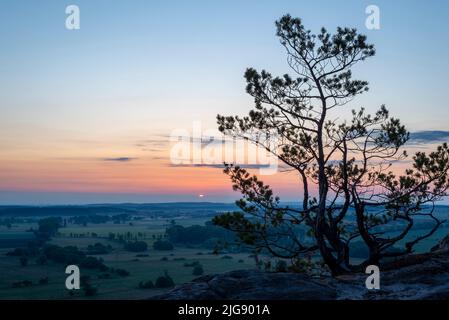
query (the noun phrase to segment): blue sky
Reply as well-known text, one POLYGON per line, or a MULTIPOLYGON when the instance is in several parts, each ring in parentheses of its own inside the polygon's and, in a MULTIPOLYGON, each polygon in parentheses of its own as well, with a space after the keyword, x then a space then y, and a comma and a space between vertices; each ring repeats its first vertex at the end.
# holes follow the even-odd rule
MULTIPOLYGON (((370 81, 370 91, 352 103, 351 108, 363 106, 372 111, 383 103, 413 131, 426 130, 448 130, 449 103, 446 97, 449 74, 449 23, 447 19, 449 5, 448 1, 255 1, 112 1, 100 0, 78 1, 2 1, 0 5, 0 37, 2 44, 0 55, 0 180, 7 181, 0 185, 0 202, 22 201, 24 192, 43 192, 50 195, 67 182, 62 201, 80 201, 78 196, 70 197, 96 183, 94 175, 88 183, 81 181, 72 182, 64 173, 76 167, 76 159, 92 158, 141 157, 132 147, 139 141, 166 135, 175 128, 190 128, 193 121, 201 121, 206 128, 215 128, 216 113, 245 114, 252 104, 252 99, 245 94, 243 72, 248 67, 265 68, 275 74, 288 72, 283 49, 275 36, 274 21, 286 13, 302 18, 307 28, 317 32, 322 25, 332 31, 338 26, 355 27, 366 34, 377 50, 376 56, 354 71, 356 77, 370 81), (65 30, 65 7, 71 4, 79 5, 81 13, 81 29, 76 31, 65 30), (380 7, 381 30, 365 29, 365 7, 371 3, 380 7), (71 166, 58 162, 59 173, 51 175, 45 171, 45 160, 72 159, 71 166), (42 190, 38 179, 56 180, 42 190), (26 171, 38 168, 31 181, 24 178, 26 171), (10 164, 17 158, 27 162, 21 167, 10 164)), ((123 202, 131 198, 125 194, 146 194, 145 188, 126 188, 122 191, 119 185, 111 190, 92 186, 93 191, 108 194, 123 192, 123 202)), ((180 196, 184 200, 190 196, 182 191, 177 195, 164 195, 167 200, 180 196)), ((147 192, 149 201, 155 201, 163 195, 147 192)), ((212 200, 224 200, 230 198, 217 196, 212 200)))

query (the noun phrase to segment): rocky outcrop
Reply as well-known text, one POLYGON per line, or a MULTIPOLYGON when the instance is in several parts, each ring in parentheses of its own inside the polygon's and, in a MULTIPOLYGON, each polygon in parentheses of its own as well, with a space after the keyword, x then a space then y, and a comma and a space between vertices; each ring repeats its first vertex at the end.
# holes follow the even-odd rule
POLYGON ((153 299, 195 300, 214 299, 270 300, 327 300, 360 299, 449 299, 449 256, 447 252, 434 252, 431 256, 409 259, 405 262, 398 264, 396 269, 381 270, 381 290, 367 290, 365 286, 366 274, 349 275, 333 278, 329 277, 313 278, 304 274, 284 273, 269 273, 256 270, 244 270, 200 277, 189 283, 184 284, 163 295, 153 297, 153 299))
POLYGON ((440 240, 438 244, 431 249, 432 252, 440 250, 448 250, 449 248, 449 234, 442 239, 440 240))
POLYGON ((241 270, 221 274, 204 276, 196 279, 191 282, 176 288, 170 292, 164 295, 155 297, 159 299, 191 299, 195 300, 210 299, 265 299, 269 300, 274 299, 337 299, 337 291, 333 287, 329 285, 328 279, 312 279, 306 275, 285 273, 268 273, 256 270, 241 270))

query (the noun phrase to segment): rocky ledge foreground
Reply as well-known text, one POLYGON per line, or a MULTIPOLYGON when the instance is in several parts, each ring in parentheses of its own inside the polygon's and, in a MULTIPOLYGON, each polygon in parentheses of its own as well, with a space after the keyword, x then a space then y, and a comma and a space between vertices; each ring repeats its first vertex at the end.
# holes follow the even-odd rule
POLYGON ((284 273, 271 273, 255 270, 246 270, 236 271, 220 274, 203 276, 176 288, 165 294, 154 297, 151 299, 192 300, 242 299, 247 300, 324 300, 363 299, 449 299, 449 253, 447 251, 431 254, 410 256, 387 267, 381 273, 381 290, 367 290, 365 286, 366 274, 359 274, 334 278, 328 277, 314 278, 304 274, 284 273))

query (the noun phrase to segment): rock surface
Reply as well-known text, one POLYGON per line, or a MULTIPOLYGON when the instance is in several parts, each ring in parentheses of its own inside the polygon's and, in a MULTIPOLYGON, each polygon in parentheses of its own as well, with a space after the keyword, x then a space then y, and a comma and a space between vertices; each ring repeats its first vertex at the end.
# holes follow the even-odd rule
POLYGON ((381 290, 366 290, 365 281, 368 275, 362 274, 343 276, 336 278, 327 277, 313 278, 303 274, 285 273, 269 273, 256 270, 241 270, 220 274, 204 276, 182 285, 165 294, 151 298, 153 299, 194 300, 212 299, 273 300, 331 300, 354 299, 449 299, 449 252, 436 252, 429 256, 417 256, 405 263, 396 264, 396 269, 381 271, 381 290))

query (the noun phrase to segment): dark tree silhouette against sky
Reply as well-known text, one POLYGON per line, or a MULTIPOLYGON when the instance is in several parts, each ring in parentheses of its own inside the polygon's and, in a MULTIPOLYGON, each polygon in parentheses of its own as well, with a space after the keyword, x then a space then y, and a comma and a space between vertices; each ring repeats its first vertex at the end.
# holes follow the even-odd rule
POLYGON ((411 168, 399 175, 391 169, 395 161, 407 159, 408 155, 402 148, 409 138, 409 133, 399 120, 391 117, 385 106, 381 106, 374 115, 367 114, 363 108, 352 111, 352 118, 345 120, 329 118, 329 110, 336 108, 343 108, 357 96, 368 90, 368 82, 354 79, 351 70, 357 64, 375 55, 374 45, 368 43, 366 37, 353 29, 339 27, 333 35, 323 28, 317 35, 305 29, 300 19, 285 15, 276 22, 277 34, 287 53, 287 61, 294 75, 274 76, 264 70, 260 71, 250 68, 246 70, 247 92, 254 97, 255 107, 247 116, 217 116, 219 130, 230 136, 246 139, 266 149, 297 174, 302 184, 302 202, 299 207, 283 205, 270 187, 242 168, 227 163, 225 170, 233 182, 234 190, 241 192, 243 197, 237 203, 241 211, 223 214, 214 218, 214 223, 237 232, 242 242, 281 258, 299 259, 306 253, 319 252, 323 260, 334 275, 360 270, 367 265, 381 263, 384 258, 401 256, 411 253, 418 242, 432 235, 442 223, 433 213, 435 202, 445 196, 448 188, 449 150, 445 143, 430 154, 418 152, 411 159, 411 168), (363 241, 370 252, 365 260, 356 266, 350 263, 350 244, 354 241, 363 241), (420 236, 403 242, 413 226, 415 217, 428 217, 435 224, 420 236), (259 137, 272 135, 279 137, 278 145, 259 137), (385 234, 384 226, 395 226, 400 232, 385 234), (310 191, 312 183, 318 185, 318 193, 313 197, 310 191), (298 226, 303 226, 311 237, 306 237, 298 231, 298 226))

